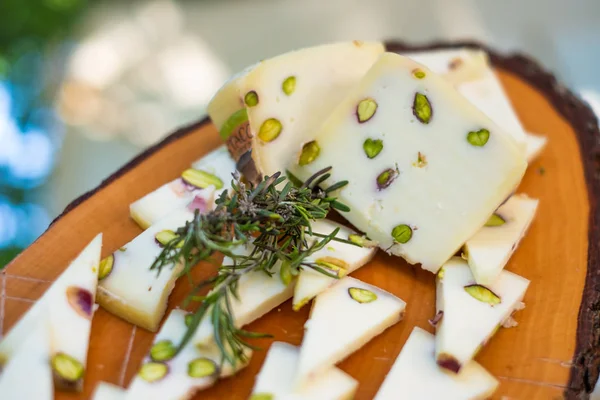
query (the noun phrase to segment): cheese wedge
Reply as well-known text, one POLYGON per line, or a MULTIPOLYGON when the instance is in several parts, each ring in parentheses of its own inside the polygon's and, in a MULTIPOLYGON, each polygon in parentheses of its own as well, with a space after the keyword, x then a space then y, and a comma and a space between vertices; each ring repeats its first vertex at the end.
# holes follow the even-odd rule
POLYGON ((538 206, 538 200, 529 198, 525 195, 514 195, 493 214, 484 227, 465 243, 464 252, 476 282, 483 285, 493 284, 524 236, 534 217, 538 206))
POLYGON ((384 50, 382 43, 353 41, 325 45, 298 50, 258 63, 243 74, 229 81, 213 98, 208 107, 208 112, 223 137, 228 136, 228 146, 241 171, 251 180, 264 175, 270 175, 279 171, 284 172, 290 158, 294 156, 298 146, 302 144, 325 119, 333 109, 356 84, 384 50), (231 123, 230 119, 238 120, 243 112, 239 112, 243 107, 246 111, 248 121, 231 123), (224 109, 235 110, 227 120, 223 121, 224 109))
POLYGON ((415 327, 375 397, 375 400, 393 400, 400 399, 423 400, 435 399, 456 400, 481 400, 490 398, 499 385, 498 381, 480 365, 473 360, 464 366, 459 374, 450 374, 439 368, 434 357, 435 340, 433 335, 418 327, 415 327))
POLYGON ((221 146, 204 157, 193 163, 191 168, 182 172, 181 176, 150 193, 130 205, 130 214, 132 218, 142 229, 146 229, 151 225, 157 222, 175 210, 187 207, 191 209, 196 208, 203 212, 209 211, 214 208, 214 200, 218 198, 223 190, 228 190, 231 186, 232 174, 235 170, 235 164, 225 146, 221 146))
POLYGON ((102 234, 98 234, 71 263, 44 294, 18 322, 0 342, 0 356, 5 361, 10 359, 20 348, 24 341, 35 328, 41 318, 47 317, 51 336, 51 360, 54 371, 55 383, 58 389, 79 391, 82 387, 86 364, 92 317, 98 279, 98 267, 102 244, 102 234))
POLYGON ((299 390, 311 380, 362 347, 366 343, 389 327, 400 321, 403 315, 406 303, 402 300, 391 294, 371 285, 350 277, 345 277, 330 288, 316 297, 311 310, 310 318, 305 325, 305 332, 299 356, 297 374, 294 387, 299 390))
MULTIPOLYGON (((326 247, 307 258, 306 262, 315 262, 326 267, 332 266, 342 268, 341 273, 341 277, 353 272, 364 265, 369 262, 376 252, 375 248, 360 247, 355 245, 334 241, 330 241, 326 247)), ((298 277, 294 291, 293 305, 293 309, 297 311, 306 304, 313 298, 337 282, 337 279, 325 275, 309 268, 305 268, 301 272, 298 277)), ((342 239, 348 240, 351 235, 358 235, 353 230, 328 220, 317 220, 312 225, 312 231, 324 235, 329 235, 337 228, 341 229, 335 237, 342 239)))
MULTIPOLYGON (((0 374, 0 397, 4 400, 50 400, 54 398, 54 392, 52 378, 52 372, 49 360, 51 356, 51 333, 49 324, 43 313, 23 339, 23 343, 13 355, 0 374)), ((43 308, 42 312, 47 311, 43 308)))
POLYGON ((163 248, 156 238, 158 233, 177 229, 193 218, 192 212, 183 208, 162 219, 143 232, 132 241, 103 260, 98 291, 97 302, 105 309, 113 314, 145 329, 155 332, 166 310, 168 297, 173 288, 182 266, 165 266, 160 274, 149 268, 163 248))
POLYGON ((436 309, 444 313, 437 325, 436 342, 436 357, 438 365, 453 372, 459 372, 464 365, 471 361, 480 348, 485 345, 498 328, 510 318, 513 313, 523 307, 522 300, 529 284, 528 280, 508 271, 504 270, 492 284, 485 286, 476 284, 475 280, 466 261, 456 257, 445 264, 438 275, 437 280, 436 309))
MULTIPOLYGON (((235 368, 226 362, 221 365, 221 354, 215 342, 202 346, 196 345, 197 341, 193 339, 175 356, 175 347, 183 336, 187 329, 185 321, 186 312, 181 310, 173 310, 156 336, 152 346, 138 373, 128 388, 125 400, 175 400, 190 399, 197 391, 205 389, 213 385, 219 377, 228 377, 233 375, 248 364, 238 364, 235 368)), ((252 353, 249 349, 246 354, 248 360, 252 353)))
POLYGON ((118 386, 109 383, 103 382, 99 382, 92 396, 92 400, 125 400, 126 394, 126 390, 118 386))
POLYGON ((311 400, 324 399, 331 400, 349 400, 353 398, 358 386, 358 381, 336 367, 332 367, 308 383, 301 390, 295 391, 293 387, 299 355, 298 347, 282 342, 273 342, 264 361, 255 383, 250 400, 268 399, 273 400, 311 400))
POLYGON ((511 194, 522 178, 527 165, 512 137, 473 106, 444 80, 410 59, 396 54, 385 53, 348 97, 344 100, 310 141, 300 148, 289 166, 293 174, 304 180, 323 168, 332 166, 331 177, 324 183, 324 187, 345 179, 350 183, 339 191, 338 198, 352 210, 342 215, 388 252, 405 258, 409 263, 421 263, 423 268, 435 272, 480 228, 503 201, 511 194))
POLYGON ((497 76, 490 66, 485 51, 463 48, 448 50, 439 50, 431 52, 413 53, 407 55, 436 73, 444 75, 445 79, 455 84, 457 90, 485 114, 514 138, 523 151, 526 147, 526 135, 522 125, 516 113, 497 76))
POLYGON ((547 143, 547 137, 542 135, 535 134, 529 133, 525 133, 526 151, 526 158, 529 164, 530 163, 539 157, 540 154, 545 147, 547 143))

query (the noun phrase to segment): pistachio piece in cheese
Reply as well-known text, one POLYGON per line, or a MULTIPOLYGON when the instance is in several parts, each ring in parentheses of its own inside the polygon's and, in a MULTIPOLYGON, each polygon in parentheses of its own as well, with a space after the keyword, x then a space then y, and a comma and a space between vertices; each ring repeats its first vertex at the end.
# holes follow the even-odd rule
POLYGON ((441 279, 438 275, 436 297, 437 311, 443 311, 443 317, 436 326, 436 341, 435 352, 438 365, 455 373, 461 371, 473 358, 477 352, 490 338, 496 331, 498 326, 503 324, 518 309, 522 307, 521 302, 529 284, 528 280, 508 271, 502 271, 492 284, 485 286, 477 285, 467 263, 460 258, 454 257, 443 266, 444 273, 441 279))
POLYGON ((299 354, 299 348, 283 342, 275 342, 271 345, 261 369, 256 379, 250 398, 252 400, 270 400, 290 398, 301 400, 323 399, 334 400, 343 400, 353 398, 358 386, 357 381, 336 367, 331 367, 323 373, 315 376, 308 384, 298 389, 293 388, 299 354))
POLYGON ((389 253, 403 257, 410 263, 420 263, 424 269, 435 272, 471 237, 484 225, 488 218, 514 190, 520 182, 527 166, 522 152, 511 136, 468 101, 447 81, 410 59, 396 54, 384 53, 355 88, 339 105, 313 136, 320 146, 320 156, 311 163, 303 166, 292 163, 287 168, 301 180, 305 180, 318 171, 331 166, 331 177, 320 185, 325 187, 339 181, 349 181, 337 194, 339 201, 349 207, 350 211, 341 214, 389 253), (375 116, 366 123, 360 123, 356 117, 357 103, 371 97, 378 105, 375 116), (374 133, 381 134, 386 148, 373 159, 365 158, 364 144, 374 133), (393 231, 400 223, 411 227, 412 234, 394 235, 393 231), (419 154, 426 155, 425 167, 416 169, 413 165, 419 154), (476 133, 479 146, 473 146, 465 137, 472 131, 476 133), (415 79, 412 72, 418 67, 427 75, 422 79, 415 79), (397 173, 384 174, 391 168, 397 173), (490 133, 486 138, 482 128, 490 133))

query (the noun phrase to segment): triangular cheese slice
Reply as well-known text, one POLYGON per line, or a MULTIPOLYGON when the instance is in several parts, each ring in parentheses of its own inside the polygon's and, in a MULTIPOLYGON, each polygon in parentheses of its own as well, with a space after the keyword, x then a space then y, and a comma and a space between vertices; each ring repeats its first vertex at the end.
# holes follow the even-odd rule
POLYGON ((546 136, 535 134, 529 133, 525 133, 526 151, 526 158, 529 164, 536 159, 540 154, 546 145, 548 140, 546 136))
POLYGON ((174 231, 193 218, 193 213, 185 208, 176 211, 153 225, 120 249, 103 260, 101 268, 97 302, 105 309, 115 315, 152 332, 156 331, 166 310, 168 297, 172 290, 181 269, 181 265, 167 266, 158 274, 156 270, 150 270, 150 267, 162 250, 162 246, 157 239, 157 234, 174 231))
POLYGON ((142 229, 146 229, 167 216, 174 211, 185 207, 196 208, 203 212, 209 211, 214 208, 214 200, 220 196, 221 192, 231 187, 232 174, 235 170, 235 164, 225 146, 221 146, 204 157, 193 163, 191 169, 182 172, 181 176, 146 195, 130 205, 130 215, 142 229), (200 171, 195 174, 193 170, 200 171))
POLYGON ((50 329, 47 319, 41 314, 39 318, 23 339, 23 345, 13 355, 0 374, 0 397, 4 400, 24 400, 29 399, 34 400, 50 400, 54 398, 54 393, 50 360, 51 351, 50 346, 50 329))
POLYGON ((350 376, 336 367, 332 367, 308 383, 297 392, 293 387, 299 355, 298 347, 282 342, 272 343, 255 383, 250 400, 268 399, 273 400, 312 400, 316 399, 343 400, 352 398, 358 386, 358 382, 350 376))
POLYGON ((400 321, 403 315, 406 303, 395 296, 376 287, 350 277, 345 277, 327 290, 316 297, 311 310, 310 318, 305 325, 305 332, 300 352, 295 388, 299 389, 309 381, 359 349, 366 343, 389 327, 400 321))
POLYGON ((524 236, 534 217, 538 206, 538 200, 529 198, 525 195, 514 195, 493 214, 486 225, 476 234, 466 242, 464 248, 471 271, 477 283, 484 285, 493 284, 524 236))
MULTIPOLYGON (((377 249, 373 248, 361 247, 354 245, 333 240, 323 248, 306 259, 307 262, 314 262, 326 268, 330 265, 341 268, 340 272, 342 277, 353 272, 370 261, 377 249)), ((309 268, 304 268, 299 275, 294 291, 293 308, 297 311, 306 304, 313 298, 335 283, 337 279, 328 276, 309 268)), ((348 240, 351 236, 357 233, 350 229, 329 220, 317 220, 312 225, 313 232, 325 235, 331 234, 336 228, 340 229, 336 237, 341 239, 348 240)))
POLYGON ((232 132, 230 119, 236 119, 241 108, 246 110, 250 129, 238 129, 231 135, 230 148, 240 156, 251 148, 251 157, 258 177, 285 171, 290 159, 294 158, 296 151, 362 77, 384 50, 382 43, 353 41, 317 46, 287 53, 261 62, 251 67, 225 84, 213 98, 208 107, 208 112, 224 138, 232 132), (222 110, 236 111, 228 117, 222 110))
POLYGON ((400 399, 423 400, 435 399, 454 400, 476 400, 489 398, 498 386, 498 381, 478 363, 474 361, 467 363, 458 374, 451 374, 439 368, 434 357, 435 340, 433 335, 418 327, 415 327, 386 377, 374 400, 395 400, 400 399))
POLYGON ((92 396, 91 400, 125 400, 126 396, 126 390, 118 386, 109 383, 103 382, 99 382, 92 396))
POLYGON ((437 324, 436 345, 436 358, 439 365, 453 372, 457 372, 472 359, 480 348, 484 345, 503 323, 507 321, 513 313, 523 307, 522 300, 529 284, 528 280, 505 270, 501 272, 495 282, 487 286, 477 285, 468 265, 463 259, 454 257, 443 266, 437 277, 437 295, 436 304, 438 313, 443 312, 441 319, 437 324))
MULTIPOLYGON (((231 376, 247 365, 240 363, 235 368, 226 362, 221 366, 221 354, 215 342, 205 345, 198 345, 195 336, 178 354, 173 357, 175 347, 183 337, 187 329, 185 319, 187 312, 180 310, 173 310, 156 336, 148 356, 144 360, 138 373, 128 388, 126 399, 131 400, 175 400, 191 398, 195 392, 202 390, 214 385, 218 378, 231 376)), ((250 359, 252 352, 247 349, 246 358, 250 359)))
POLYGON ((59 389, 74 390, 81 390, 86 364, 90 332, 98 278, 99 262, 102 244, 102 235, 98 234, 87 246, 71 263, 44 294, 7 334, 0 343, 0 354, 2 358, 10 360, 15 351, 18 351, 24 340, 37 324, 40 318, 47 314, 49 319, 49 327, 51 344, 52 364, 54 369, 55 383, 59 389))

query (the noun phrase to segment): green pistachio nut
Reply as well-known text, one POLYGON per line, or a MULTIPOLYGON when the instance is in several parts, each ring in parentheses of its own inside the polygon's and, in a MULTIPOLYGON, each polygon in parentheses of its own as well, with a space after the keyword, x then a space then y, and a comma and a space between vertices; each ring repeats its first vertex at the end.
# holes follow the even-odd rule
POLYGON ((296 83, 296 77, 294 76, 290 76, 284 80, 282 84, 282 89, 285 94, 289 96, 290 95, 295 91, 296 83))
POLYGON ((383 141, 379 139, 373 139, 369 138, 364 141, 363 145, 363 149, 366 155, 369 159, 372 159, 376 157, 383 149, 383 141))
POLYGON ((350 234, 348 238, 348 240, 358 246, 368 248, 373 248, 377 246, 377 242, 370 240, 367 238, 363 236, 356 234, 350 234))
POLYGON ((298 165, 303 166, 311 163, 320 155, 320 148, 317 142, 313 140, 304 144, 299 158, 298 165))
POLYGON ((276 397, 272 394, 270 393, 266 393, 262 392, 264 393, 256 393, 251 395, 249 399, 250 400, 274 400, 275 398, 276 397))
POLYGON ((114 255, 112 254, 105 258, 100 261, 99 268, 98 279, 99 281, 104 279, 109 276, 113 269, 115 261, 114 255))
POLYGON ((291 269, 290 263, 286 261, 283 261, 281 265, 280 270, 279 272, 281 281, 286 285, 286 286, 290 284, 293 279, 293 275, 291 269))
POLYGON ((357 106, 356 111, 358 122, 361 123, 367 122, 369 120, 375 115, 378 105, 374 99, 370 98, 362 99, 357 106))
POLYGON ((87 319, 91 319, 93 315, 94 297, 90 291, 84 288, 76 286, 69 286, 66 290, 66 297, 69 304, 77 313, 79 315, 87 319))
POLYGON ((266 142, 270 142, 276 139, 280 134, 282 130, 282 125, 280 121, 274 118, 269 118, 263 122, 259 129, 258 136, 262 141, 266 142))
POLYGON ((412 72, 413 77, 414 77, 417 79, 421 79, 425 78, 426 74, 423 70, 419 68, 415 68, 412 72))
POLYGON ((391 168, 388 168, 379 174, 376 179, 378 189, 381 190, 386 188, 390 186, 391 184, 396 178, 398 174, 396 170, 391 168))
POLYGON ((181 177, 184 182, 197 188, 202 189, 206 188, 212 185, 217 189, 222 189, 224 185, 221 179, 215 175, 204 171, 192 168, 189 168, 182 173, 181 177))
POLYGON ((404 244, 411 240, 413 232, 412 228, 406 224, 402 224, 394 227, 391 234, 395 242, 399 243, 404 244))
POLYGON ((503 217, 496 213, 493 213, 485 224, 486 227, 495 227, 505 225, 506 221, 503 217))
POLYGON ((348 263, 343 260, 334 257, 326 256, 315 260, 315 264, 321 267, 326 268, 337 273, 338 278, 341 278, 347 275, 349 267, 348 263))
POLYGON ((219 373, 219 369, 215 362, 208 358, 203 357, 192 360, 188 364, 188 375, 193 378, 217 377, 219 373))
POLYGON ((477 284, 470 285, 464 286, 464 290, 471 296, 479 301, 486 303, 492 306, 496 305, 501 303, 501 298, 485 286, 477 284))
MULTIPOLYGON (((162 247, 166 246, 170 243, 175 240, 179 237, 174 231, 166 229, 166 230, 159 231, 159 232, 155 234, 155 241, 162 247)), ((177 243, 176 248, 181 248, 183 245, 183 240, 182 240, 177 243)))
POLYGON ((420 93, 416 93, 414 98, 413 105, 412 110, 413 108, 413 114, 420 122, 424 124, 428 124, 431 120, 433 114, 433 110, 431 104, 428 99, 426 95, 420 93))
POLYGON ((377 295, 373 292, 369 290, 362 288, 354 287, 348 288, 348 293, 352 299, 356 301, 361 304, 374 302, 377 298, 377 295))
POLYGON ((245 96, 244 97, 244 103, 249 107, 253 107, 257 105, 258 105, 259 101, 258 95, 256 91, 252 90, 252 91, 247 92, 245 96))
POLYGON ((490 134, 489 130, 485 129, 481 129, 477 131, 472 131, 467 134, 467 141, 472 145, 476 147, 482 147, 488 142, 490 135, 490 134))
POLYGON ((153 345, 150 350, 150 358, 154 361, 160 362, 161 361, 167 361, 171 359, 175 356, 176 352, 176 348, 173 343, 169 340, 161 340, 153 345))
POLYGON ((169 370, 168 366, 161 362, 147 362, 143 364, 138 373, 139 377, 147 382, 151 382, 150 383, 158 381, 164 378, 168 374, 169 370))
POLYGON ((85 370, 83 364, 79 361, 72 357, 66 354, 62 353, 57 353, 52 357, 51 362, 51 366, 54 374, 58 376, 62 380, 69 382, 75 382, 83 378, 85 370))

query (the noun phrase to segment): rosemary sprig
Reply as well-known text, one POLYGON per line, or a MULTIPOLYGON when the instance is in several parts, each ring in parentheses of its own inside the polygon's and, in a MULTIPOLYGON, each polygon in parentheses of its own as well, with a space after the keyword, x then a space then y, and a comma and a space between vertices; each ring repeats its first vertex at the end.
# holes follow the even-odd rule
POLYGON ((216 201, 216 209, 206 214, 195 213, 193 219, 175 231, 176 237, 166 245, 151 267, 159 273, 163 268, 182 264, 182 275, 189 275, 193 267, 217 251, 233 259, 233 265, 224 265, 220 267, 217 275, 194 286, 183 305, 199 300, 199 305, 189 320, 188 329, 178 345, 177 352, 190 341, 204 317, 210 318, 214 331, 214 339, 222 354, 224 360, 235 366, 237 362, 245 362, 245 349, 254 348, 246 339, 269 336, 264 334, 249 332, 236 325, 232 313, 232 297, 238 298, 237 290, 239 279, 250 272, 262 271, 270 276, 274 275, 276 266, 281 265, 282 280, 287 275, 290 280, 304 268, 311 268, 321 273, 337 278, 339 271, 333 271, 305 260, 313 253, 323 248, 332 240, 355 244, 349 241, 335 237, 339 228, 327 235, 312 232, 311 223, 316 220, 325 218, 331 209, 348 212, 349 208, 331 196, 331 192, 347 185, 346 181, 339 182, 322 191, 318 185, 331 176, 328 167, 312 176, 302 186, 296 186, 278 173, 264 178, 258 185, 247 187, 241 180, 239 174, 234 173, 231 192, 224 191, 216 201), (249 254, 238 254, 239 246, 252 242, 252 249, 249 254), (198 293, 207 287, 212 288, 206 296, 199 297, 198 293), (310 244, 307 235, 312 235, 310 244))

